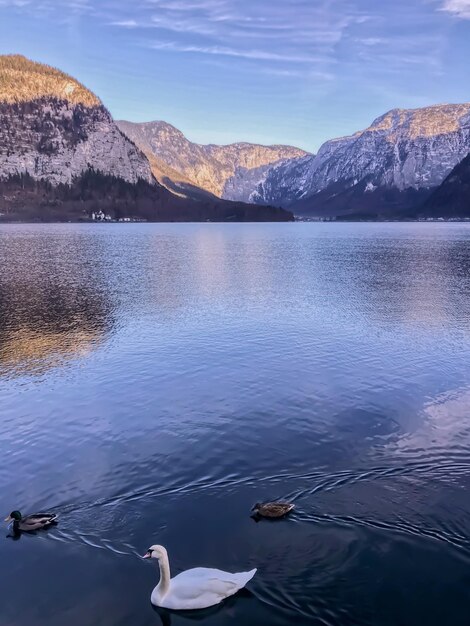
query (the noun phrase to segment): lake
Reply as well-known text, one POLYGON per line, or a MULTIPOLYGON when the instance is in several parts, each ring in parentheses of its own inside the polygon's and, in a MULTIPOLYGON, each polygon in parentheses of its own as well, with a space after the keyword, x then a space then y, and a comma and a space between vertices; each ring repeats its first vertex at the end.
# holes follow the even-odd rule
POLYGON ((96 626, 271 625, 469 626, 470 598, 470 224, 372 224, 294 223, 290 224, 125 224, 0 225, 0 513, 52 510, 61 515, 58 527, 13 541, 5 527, 0 539, 0 625, 96 626), (156 565, 138 558, 155 542, 167 546, 173 573, 198 565, 237 571, 259 567, 247 590, 213 610, 187 615, 156 611, 149 596, 158 579, 156 565), (254 522, 249 513, 254 502, 280 498, 294 501, 297 510, 286 520, 254 522))

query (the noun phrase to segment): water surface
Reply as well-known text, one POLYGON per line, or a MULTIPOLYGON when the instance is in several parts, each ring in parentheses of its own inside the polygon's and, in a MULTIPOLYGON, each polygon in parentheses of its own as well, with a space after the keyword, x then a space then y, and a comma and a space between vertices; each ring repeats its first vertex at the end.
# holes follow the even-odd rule
POLYGON ((0 623, 4 626, 72 626, 187 625, 194 621, 212 626, 299 625, 469 626, 470 596, 470 226, 458 224, 215 224, 5 225, 0 228, 0 511, 52 509, 62 516, 58 528, 16 541, 0 535, 0 623), (248 590, 214 610, 186 616, 154 612, 148 599, 158 577, 154 566, 137 558, 154 542, 168 547, 173 573, 202 564, 232 570, 260 568, 248 590), (286 521, 255 523, 248 514, 255 501, 276 498, 295 500, 297 511, 286 521))

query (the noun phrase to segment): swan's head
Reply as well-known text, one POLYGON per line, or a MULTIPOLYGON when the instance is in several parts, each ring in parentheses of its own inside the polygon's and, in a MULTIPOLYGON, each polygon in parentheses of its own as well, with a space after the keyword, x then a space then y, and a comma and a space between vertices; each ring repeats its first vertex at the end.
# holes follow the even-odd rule
POLYGON ((156 560, 164 559, 168 559, 167 551, 166 550, 163 546, 159 545, 153 545, 148 549, 146 553, 142 558, 146 559, 153 558, 158 559, 156 560))

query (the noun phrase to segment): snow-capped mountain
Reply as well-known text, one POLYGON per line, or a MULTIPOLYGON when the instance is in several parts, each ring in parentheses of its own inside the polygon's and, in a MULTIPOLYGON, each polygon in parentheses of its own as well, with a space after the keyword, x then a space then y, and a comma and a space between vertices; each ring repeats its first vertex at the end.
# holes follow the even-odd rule
POLYGON ((251 201, 292 207, 303 213, 317 210, 329 200, 332 208, 339 211, 349 209, 353 198, 352 189, 356 190, 354 205, 359 204, 366 194, 381 196, 380 205, 387 204, 385 189, 390 192, 391 208, 401 203, 399 198, 421 197, 422 192, 431 190, 440 184, 453 168, 470 151, 470 104, 439 105, 413 110, 395 109, 376 119, 370 127, 351 136, 332 140, 323 144, 316 156, 293 160, 269 169, 250 197, 251 201), (410 190, 420 193, 412 194, 410 190))
MULTIPOLYGON (((135 123, 124 121, 117 121, 118 126, 147 156, 152 155, 182 178, 182 182, 192 184, 203 190, 222 198, 232 200, 246 200, 263 176, 266 166, 288 159, 296 158, 307 154, 302 150, 289 146, 265 146, 247 143, 239 143, 221 146, 212 144, 204 145, 191 142, 175 127, 165 122, 159 121, 144 123, 135 123)), ((164 184, 159 165, 154 168, 154 174, 158 180, 164 184)))

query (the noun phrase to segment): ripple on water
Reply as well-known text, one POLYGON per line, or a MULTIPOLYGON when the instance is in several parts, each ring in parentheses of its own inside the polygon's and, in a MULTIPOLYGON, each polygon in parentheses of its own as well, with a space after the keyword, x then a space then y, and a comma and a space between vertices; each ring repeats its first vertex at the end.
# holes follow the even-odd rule
POLYGON ((467 626, 470 547, 470 427, 469 416, 470 228, 466 225, 396 224, 172 225, 126 225, 0 226, 0 395, 2 402, 0 476, 0 508, 57 509, 61 523, 46 533, 0 543, 0 563, 8 563, 0 592, 0 623, 17 626, 34 623, 117 626, 186 623, 194 618, 155 614, 147 602, 157 573, 137 557, 153 542, 169 548, 174 573, 199 564, 235 570, 260 568, 248 592, 198 619, 213 626, 270 624, 404 626, 467 626), (248 514, 256 500, 293 499, 296 511, 280 523, 254 522, 248 514), (57 573, 51 580, 37 571, 57 573))

